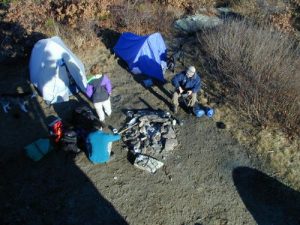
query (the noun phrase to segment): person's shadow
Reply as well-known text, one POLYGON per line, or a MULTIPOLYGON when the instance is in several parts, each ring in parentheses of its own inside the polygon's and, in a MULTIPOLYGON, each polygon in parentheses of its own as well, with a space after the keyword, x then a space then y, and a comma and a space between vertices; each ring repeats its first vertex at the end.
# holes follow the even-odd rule
POLYGON ((300 193, 283 184, 275 179, 255 169, 244 167, 238 167, 233 170, 232 175, 234 183, 238 192, 246 207, 254 218, 258 225, 300 225, 300 193))

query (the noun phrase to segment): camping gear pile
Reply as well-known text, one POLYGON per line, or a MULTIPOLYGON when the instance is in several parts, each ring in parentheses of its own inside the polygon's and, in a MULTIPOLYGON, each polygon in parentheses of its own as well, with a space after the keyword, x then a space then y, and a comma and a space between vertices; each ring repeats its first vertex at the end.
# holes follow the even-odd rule
POLYGON ((167 112, 156 110, 139 110, 133 111, 129 110, 131 111, 127 111, 127 119, 129 120, 126 125, 126 127, 119 133, 122 133, 122 138, 128 149, 130 154, 134 155, 134 165, 139 168, 147 171, 153 173, 158 169, 163 166, 163 161, 168 155, 178 144, 176 137, 175 127, 177 123, 176 119, 172 118, 172 116, 167 112))
POLYGON ((58 149, 68 153, 78 153, 86 148, 86 139, 89 134, 101 128, 102 124, 92 111, 88 106, 78 106, 73 112, 71 124, 64 122, 61 118, 54 116, 50 116, 50 120, 48 124, 49 138, 41 138, 26 146, 25 147, 25 152, 28 157, 35 161, 39 161, 41 159, 49 152, 54 149, 58 149))

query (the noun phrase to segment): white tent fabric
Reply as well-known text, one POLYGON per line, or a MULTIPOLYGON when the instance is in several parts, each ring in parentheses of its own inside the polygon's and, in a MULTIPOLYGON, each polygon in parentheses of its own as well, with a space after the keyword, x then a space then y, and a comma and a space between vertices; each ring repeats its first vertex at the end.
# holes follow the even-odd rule
POLYGON ((84 65, 66 46, 58 36, 53 36, 55 37, 40 40, 35 44, 31 54, 29 66, 30 74, 30 79, 34 86, 36 86, 45 101, 51 104, 54 103, 68 101, 69 97, 72 93, 70 89, 71 80, 73 79, 80 90, 84 92, 87 86, 87 82, 84 65))

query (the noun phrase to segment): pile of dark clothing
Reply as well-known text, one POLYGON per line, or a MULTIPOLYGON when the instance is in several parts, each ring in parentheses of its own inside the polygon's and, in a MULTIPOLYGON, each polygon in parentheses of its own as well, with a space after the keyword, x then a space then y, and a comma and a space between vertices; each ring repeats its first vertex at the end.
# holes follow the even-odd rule
POLYGON ((73 112, 71 123, 64 122, 59 118, 55 118, 48 126, 50 132, 51 138, 55 146, 60 149, 66 152, 78 153, 85 148, 85 141, 88 134, 103 127, 103 125, 88 106, 81 106, 76 108, 73 112))

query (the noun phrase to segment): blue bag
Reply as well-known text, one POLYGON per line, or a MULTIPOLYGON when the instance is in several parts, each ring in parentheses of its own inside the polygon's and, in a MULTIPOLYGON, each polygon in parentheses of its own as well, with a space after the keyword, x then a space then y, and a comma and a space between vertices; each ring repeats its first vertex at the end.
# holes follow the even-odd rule
POLYGON ((34 161, 38 161, 41 159, 52 149, 50 145, 50 140, 48 139, 39 139, 30 144, 25 147, 25 151, 27 156, 34 161))

